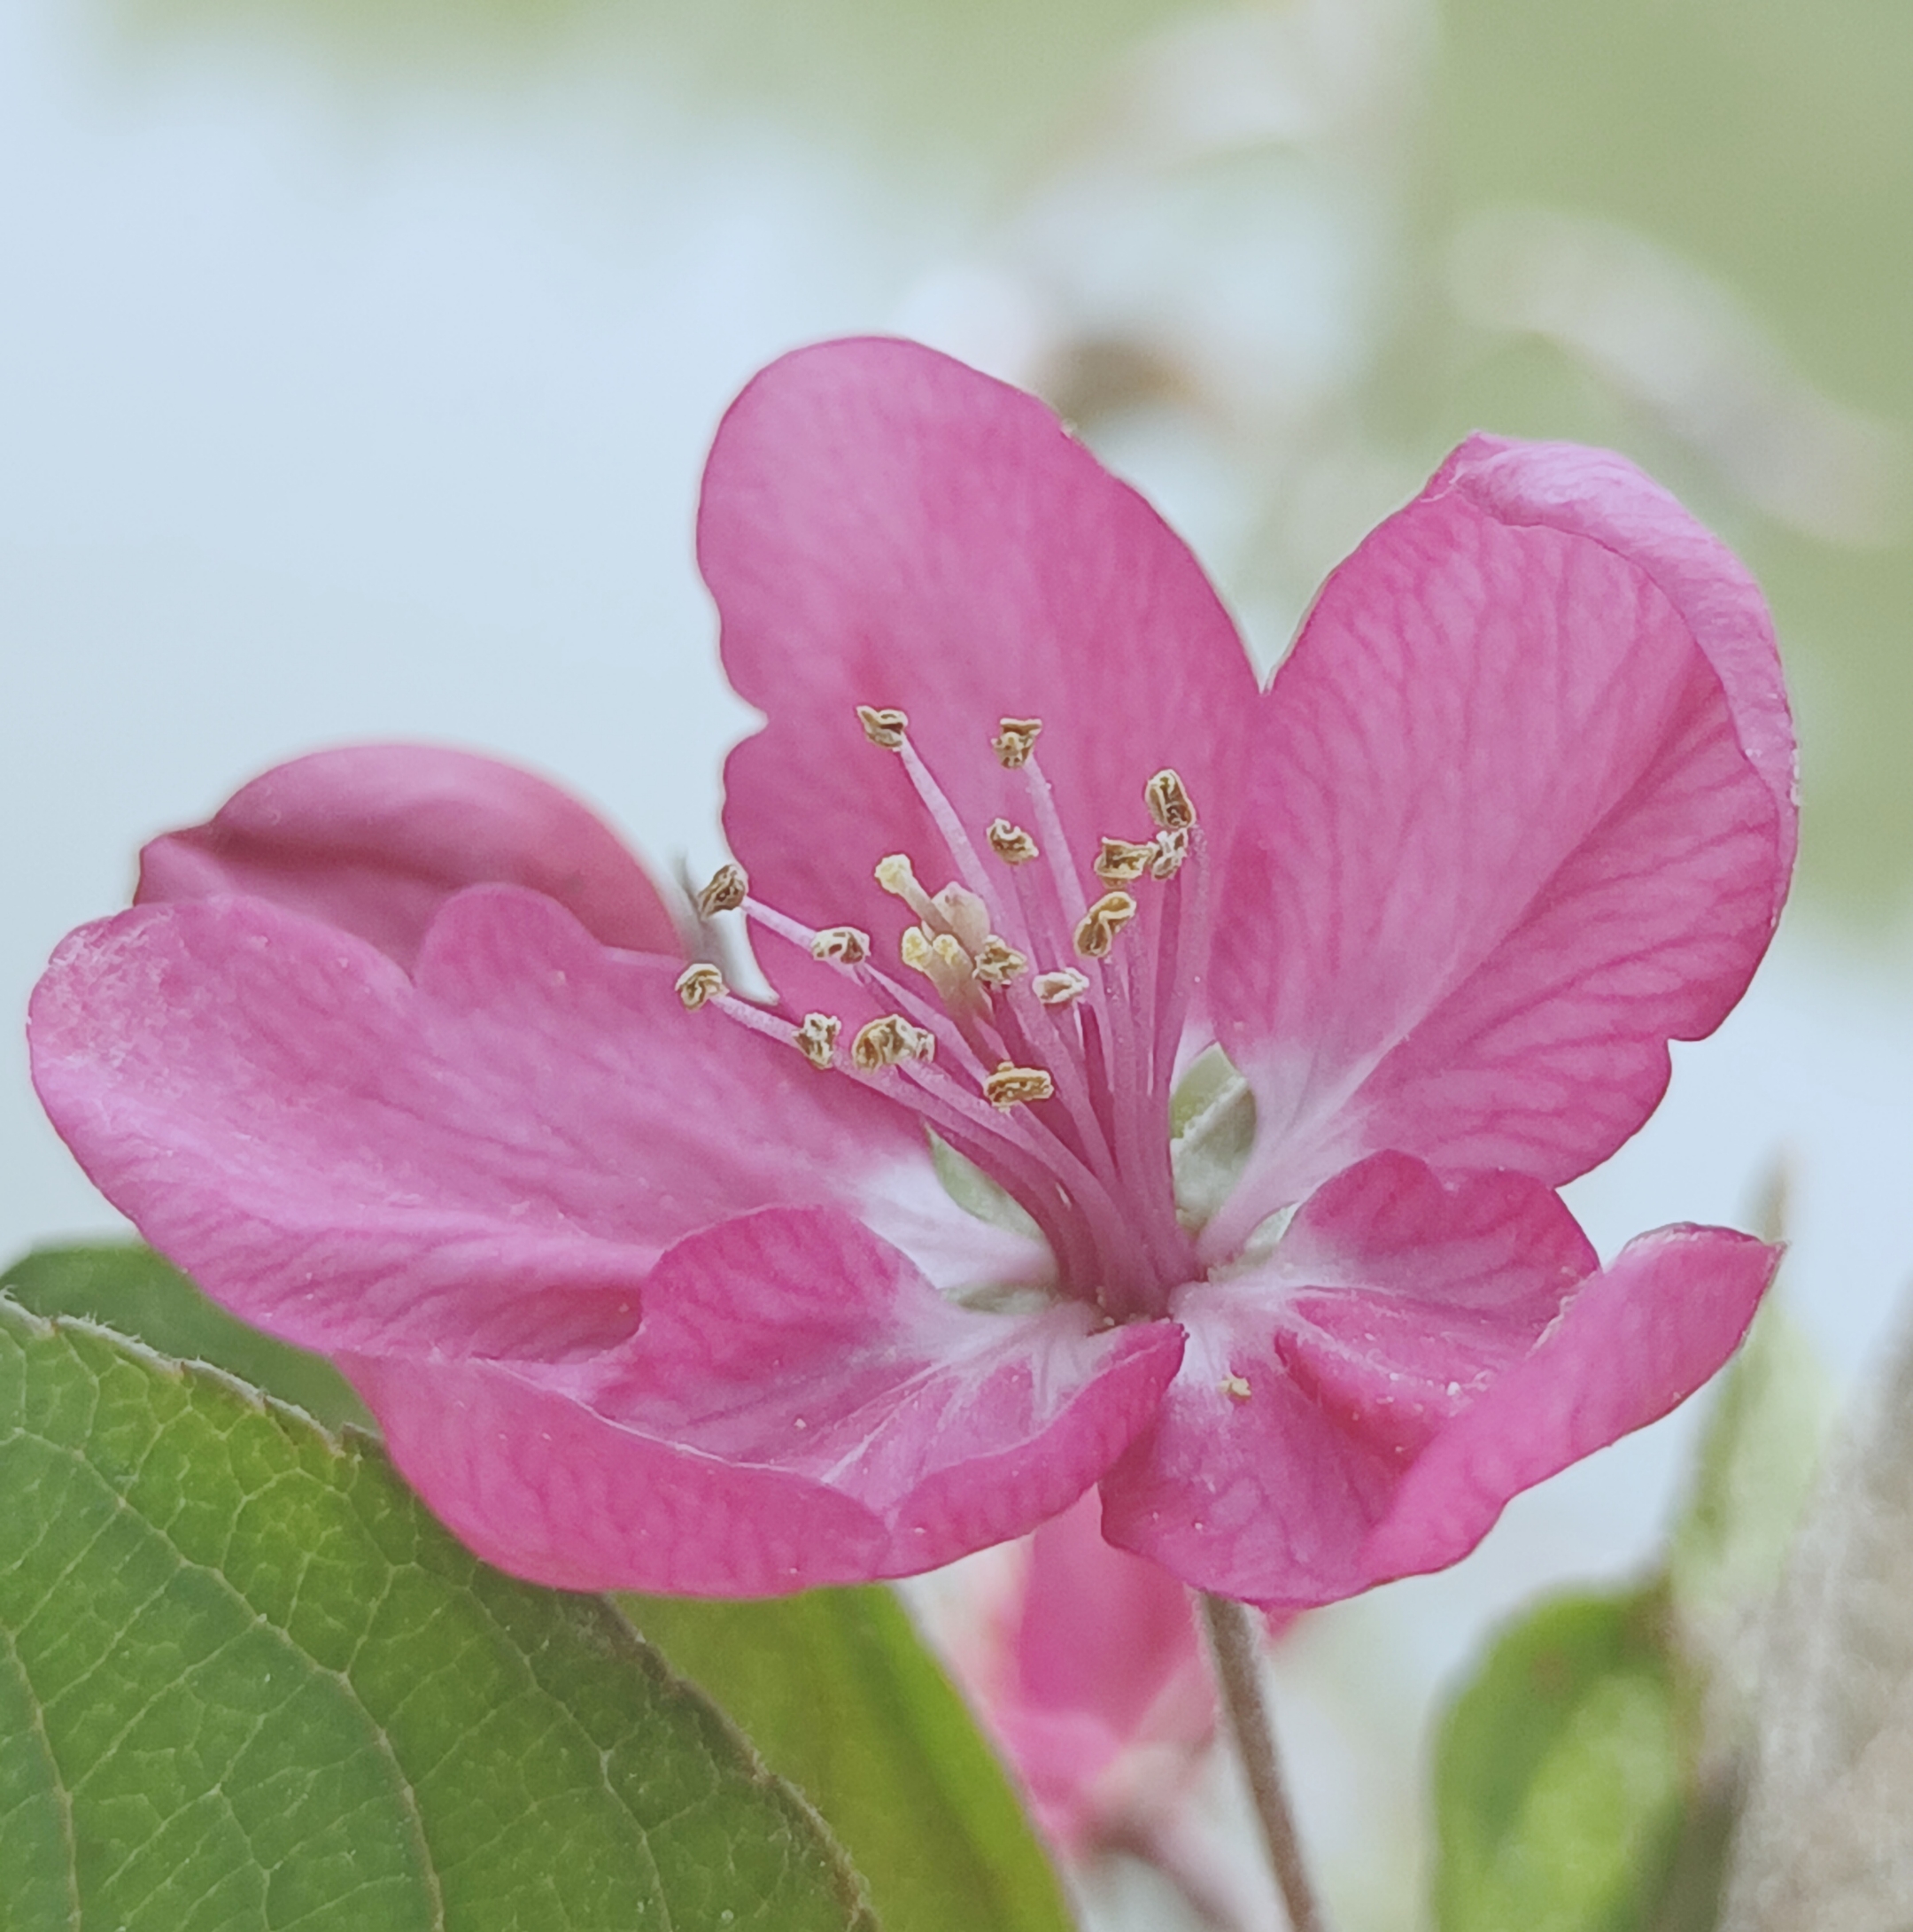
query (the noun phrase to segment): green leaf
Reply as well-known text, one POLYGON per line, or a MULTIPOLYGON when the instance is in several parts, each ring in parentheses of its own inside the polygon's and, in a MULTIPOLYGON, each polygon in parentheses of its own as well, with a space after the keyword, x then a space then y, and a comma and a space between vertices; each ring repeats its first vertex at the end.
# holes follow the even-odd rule
POLYGON ((1706 1750, 1718 1759, 1739 1754, 1748 1732, 1767 1613, 1806 1503, 1832 1416, 1831 1383, 1810 1343, 1777 1298, 1770 1293, 1715 1394, 1688 1497, 1671 1537, 1668 1562, 1670 1602, 1686 1657, 1700 1678, 1706 1750))
POLYGON ((716 1602, 630 1597, 619 1599, 637 1626, 744 1727, 772 1768, 799 1786, 817 1806, 862 1871, 887 1932, 1063 1932, 1071 1923, 1054 1874, 998 1761, 892 1591, 869 1587, 821 1591, 770 1602, 716 1602))
POLYGON ((1438 1859, 1436 1901, 1438 1932, 1630 1932, 1652 1926, 1685 1809, 1683 1747, 1675 1676, 1661 1639, 1661 1599, 1654 1594, 1623 1597, 1576 1596, 1550 1602, 1502 1633, 1446 1715, 1437 1741, 1435 1772, 1438 1859))
POLYGON ((144 1245, 123 1243, 37 1250, 13 1264, 0 1280, 0 1292, 31 1312, 44 1317, 77 1316, 99 1323, 171 1358, 208 1362, 333 1426, 349 1423, 370 1429, 373 1420, 345 1379, 323 1359, 272 1338, 245 1325, 211 1301, 190 1280, 144 1245))
POLYGON ((80 1925, 141 1932, 407 1932, 415 1926, 456 1932, 687 1932, 756 1927, 766 1932, 872 1932, 856 1882, 806 1807, 601 1600, 534 1589, 484 1568, 436 1525, 367 1439, 338 1439, 210 1369, 170 1363, 113 1335, 75 1323, 48 1323, 0 1300, 0 1915, 24 1932, 80 1925))

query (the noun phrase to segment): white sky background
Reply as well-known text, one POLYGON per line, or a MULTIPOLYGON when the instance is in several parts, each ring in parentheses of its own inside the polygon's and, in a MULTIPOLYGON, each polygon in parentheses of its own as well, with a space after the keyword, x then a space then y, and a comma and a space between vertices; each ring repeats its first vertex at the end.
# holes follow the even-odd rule
MULTIPOLYGON (((143 838, 202 817, 254 772, 321 742, 414 735, 496 750, 554 773, 602 807, 656 858, 715 862, 717 758, 748 720, 716 675, 713 619, 690 561, 691 517, 704 447, 723 404, 757 365, 796 341, 891 323, 977 218, 959 189, 926 203, 760 125, 717 122, 561 77, 530 93, 348 101, 289 63, 194 49, 136 61, 88 38, 57 0, 13 0, 0 11, 0 770, 4 810, 0 1006, 13 1014, 63 932, 122 903, 143 838)), ((1680 1051, 1672 1098, 1644 1136, 1574 1195, 1604 1253, 1638 1230, 1677 1219, 1745 1221, 1767 1164, 1785 1150, 1795 1176, 1792 1305, 1843 1379, 1862 1364, 1913 1264, 1913 1005, 1905 975, 1854 963, 1829 936, 1792 926, 1752 997, 1715 1041, 1680 1051)), ((1658 1430, 1521 1502, 1479 1556, 1450 1577, 1385 1593, 1359 1614, 1396 1645, 1410 1701, 1465 1650, 1478 1623, 1553 1577, 1613 1575, 1650 1547, 1679 1447, 1658 1430)), ((12 1024, 0 1055, 0 1247, 109 1229, 114 1222, 41 1121, 12 1024)), ((1323 1835, 1373 1857, 1377 1793, 1327 1770, 1304 1797, 1323 1835)))

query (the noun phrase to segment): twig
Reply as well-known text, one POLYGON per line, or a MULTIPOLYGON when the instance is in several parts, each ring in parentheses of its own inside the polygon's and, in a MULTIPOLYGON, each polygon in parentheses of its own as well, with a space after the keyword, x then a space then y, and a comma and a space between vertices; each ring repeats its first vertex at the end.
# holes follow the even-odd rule
POLYGON ((1201 1597, 1203 1615, 1213 1657, 1221 1699, 1247 1779, 1267 1854, 1294 1932, 1328 1932, 1328 1925, 1304 1866, 1297 1832, 1286 1794, 1274 1730, 1263 1687, 1261 1648, 1251 1612, 1239 1602, 1204 1593, 1201 1597))

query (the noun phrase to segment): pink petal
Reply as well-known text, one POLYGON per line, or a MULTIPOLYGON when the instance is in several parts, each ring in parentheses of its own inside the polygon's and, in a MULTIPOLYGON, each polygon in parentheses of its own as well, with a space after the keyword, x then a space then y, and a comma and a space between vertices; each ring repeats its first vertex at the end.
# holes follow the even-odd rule
POLYGON ((604 944, 679 956, 682 947, 670 915, 640 865, 592 811, 546 780, 491 758, 441 748, 381 743, 322 751, 277 766, 239 789, 205 825, 163 835, 143 849, 136 904, 236 894, 258 896, 360 935, 408 967, 439 904, 464 886, 492 882, 523 885, 560 901, 604 944))
POLYGON ((1513 1173, 1437 1175, 1409 1156, 1378 1154, 1328 1183, 1303 1205, 1266 1263, 1185 1289, 1173 1306, 1190 1335, 1182 1369, 1154 1430, 1104 1485, 1106 1534, 1190 1580, 1252 1602, 1301 1603, 1342 1596, 1348 1563, 1413 1455, 1530 1350, 1598 1261, 1564 1204, 1540 1183, 1513 1173))
POLYGON ((700 562, 721 611, 724 662, 737 690, 767 714, 766 728, 734 750, 726 767, 726 826, 734 850, 770 897, 810 924, 856 923, 893 943, 904 916, 871 887, 871 866, 889 850, 910 852, 933 889, 952 875, 899 758, 869 745, 854 713, 858 702, 907 710, 913 741, 975 840, 995 816, 1030 822, 1026 774, 1002 771, 989 748, 1001 716, 1040 717, 1048 727, 1037 749, 1080 866, 1104 834, 1150 834, 1142 788, 1159 766, 1178 768, 1206 819, 1229 818, 1239 785, 1241 729, 1257 691, 1231 622, 1184 546, 1136 493, 1111 477, 1040 402, 933 352, 899 340, 828 343, 783 358, 751 383, 723 423, 706 474, 699 529, 700 562))
POLYGON ((602 948, 552 900, 510 887, 484 887, 448 902, 426 940, 413 979, 364 941, 253 898, 141 907, 70 936, 35 995, 31 1025, 35 1079, 54 1123, 105 1193, 213 1295, 258 1325, 313 1348, 546 1356, 603 1346, 630 1331, 639 1286, 662 1249, 693 1229, 771 1202, 881 1199, 930 1173, 920 1129, 889 1103, 709 1013, 686 1014, 673 992, 674 962, 602 948))
POLYGON ((836 1209, 773 1209, 693 1234, 668 1253, 647 1282, 644 1323, 612 1359, 586 1370, 516 1372, 492 1365, 354 1364, 355 1379, 379 1416, 400 1469, 462 1538, 500 1566, 549 1584, 736 1596, 915 1572, 1026 1531, 1088 1487, 1146 1423, 1181 1354, 1181 1332, 1168 1323, 1098 1331, 1090 1310, 1067 1304, 1026 1318, 983 1314, 945 1301, 897 1250, 836 1209))
POLYGON ((1104 1484, 1107 1532, 1198 1586, 1279 1609, 1333 1602, 1398 1576, 1444 1567, 1473 1548, 1514 1494, 1669 1410, 1715 1372, 1737 1345, 1772 1274, 1777 1251, 1728 1230, 1679 1228, 1641 1238, 1576 1292, 1555 1323, 1526 1352, 1489 1360, 1476 1309, 1446 1328, 1374 1324, 1367 1364, 1355 1354, 1347 1329, 1323 1344, 1290 1325, 1294 1317, 1247 1292, 1198 1288, 1177 1307, 1190 1342, 1157 1430, 1139 1442, 1104 1484), (1462 1369, 1479 1358, 1479 1379, 1442 1384, 1437 1362, 1444 1352, 1462 1369), (1230 1374, 1251 1383, 1249 1399, 1232 1401, 1219 1385, 1230 1374), (1401 1366, 1400 1387, 1387 1388, 1390 1362, 1401 1366))
POLYGON ((1174 1734, 1189 1742, 1201 1742, 1212 1726, 1213 1705, 1207 1690, 1201 1642, 1186 1585, 1159 1565, 1114 1547, 1102 1535, 1100 1506, 1092 1495, 1037 1529, 1032 1541, 1014 1650, 1019 1700, 1030 1711, 1084 1713, 1095 1718, 1119 1746, 1174 1734), (1193 1699, 1170 1700, 1193 1673, 1197 1694, 1193 1699))
POLYGON ((1513 1168, 1557 1183, 1604 1159, 1653 1109, 1668 1079, 1667 1041, 1711 1031, 1741 993, 1770 935, 1792 862, 1791 744, 1770 625, 1745 571, 1668 498, 1614 456, 1477 442, 1459 452, 1420 499, 1382 525, 1331 578, 1269 694, 1243 833, 1230 854, 1227 890, 1240 916, 1220 922, 1212 982, 1225 1044, 1256 1089, 1260 1124, 1253 1170, 1210 1230, 1211 1251, 1224 1253, 1263 1215, 1370 1149, 1396 1146, 1450 1167, 1513 1168))
POLYGON ((1624 1435, 1665 1416, 1716 1372, 1739 1344, 1777 1265, 1781 1251, 1742 1234, 1721 1229, 1676 1226, 1635 1238, 1607 1269, 1579 1292, 1543 1344, 1435 1442, 1408 1474, 1369 1540, 1362 1562, 1377 1579, 1437 1570, 1459 1559, 1487 1532, 1509 1498, 1624 1435))

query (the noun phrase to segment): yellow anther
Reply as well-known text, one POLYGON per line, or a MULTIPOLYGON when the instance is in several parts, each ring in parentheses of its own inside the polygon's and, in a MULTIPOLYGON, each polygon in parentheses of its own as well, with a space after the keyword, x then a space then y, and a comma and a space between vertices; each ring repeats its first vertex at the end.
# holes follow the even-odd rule
POLYGON ((727 989, 718 967, 708 963, 696 963, 685 968, 676 982, 676 990, 685 1008, 689 1011, 697 1011, 712 998, 724 996, 727 989))
POLYGON ((993 749, 1002 766, 1006 769, 1017 769, 1026 764, 1042 726, 1041 719, 1004 718, 999 720, 999 733, 992 741, 993 749))
POLYGON ((913 926, 905 929, 900 941, 900 957, 906 968, 928 975, 932 965, 931 935, 920 927, 913 926))
POLYGON ((903 900, 919 918, 933 926, 941 919, 929 896, 917 879, 911 861, 903 854, 891 854, 879 860, 874 870, 875 881, 885 892, 903 900))
POLYGON ((976 979, 990 986, 1004 987, 1026 970, 1028 963, 1026 956, 1010 946, 998 935, 990 934, 975 953, 973 973, 976 979))
POLYGON ((995 854, 1009 865, 1017 865, 1034 860, 1039 856, 1039 850, 1035 841, 1026 831, 999 817, 992 822, 987 832, 987 842, 995 854))
POLYGON ((1161 881, 1172 878, 1179 872, 1188 855, 1190 834, 1187 828, 1164 829, 1158 835, 1151 849, 1152 854, 1148 869, 1151 879, 1161 881))
POLYGON ((815 959, 852 966, 861 964, 869 957, 871 940, 868 933, 848 927, 838 927, 819 931, 811 941, 810 950, 815 959))
POLYGON ((1086 975, 1075 968, 1063 968, 1039 974, 1031 984, 1039 1002, 1048 1008, 1063 1008, 1073 1005, 1088 988, 1090 982, 1086 975))
POLYGON ((1246 1377, 1233 1373, 1224 1377, 1218 1385, 1219 1392, 1238 1403, 1250 1401, 1252 1393, 1251 1385, 1246 1377))
POLYGON ((861 1072, 871 1073, 910 1059, 927 1061, 934 1058, 936 1042, 934 1035, 895 1013, 867 1022, 854 1037, 851 1051, 853 1063, 861 1072))
POLYGON ((742 905, 748 891, 748 879, 743 869, 732 862, 720 866, 694 902, 699 918, 708 919, 718 913, 732 911, 742 905))
POLYGON ((1113 891, 1105 894, 1091 905, 1077 927, 1073 937, 1074 949, 1081 957, 1102 959, 1110 954, 1116 936, 1135 916, 1138 904, 1127 892, 1113 891))
POLYGON ((874 746, 896 751, 902 748, 909 725, 908 715, 900 709, 882 709, 859 704, 856 708, 857 716, 867 738, 874 746))
POLYGON ((821 1070, 830 1068, 842 1023, 838 1017, 820 1013, 809 1013, 796 1030, 794 1038, 794 1044, 814 1066, 821 1070))
POLYGON ((1186 831, 1196 824, 1196 811, 1180 775, 1172 769, 1165 768, 1153 775, 1145 786, 1144 796, 1151 819, 1164 831, 1186 831))
POLYGON ((1055 1090, 1051 1075, 1041 1068, 1019 1067, 1005 1060, 982 1082, 985 1098, 999 1110, 1006 1111, 1017 1106, 1049 1098, 1055 1090))
POLYGON ((1138 879, 1158 853, 1154 843, 1138 844, 1121 839, 1104 836, 1101 841, 1099 852, 1093 863, 1093 870, 1105 884, 1112 887, 1129 884, 1138 879))

